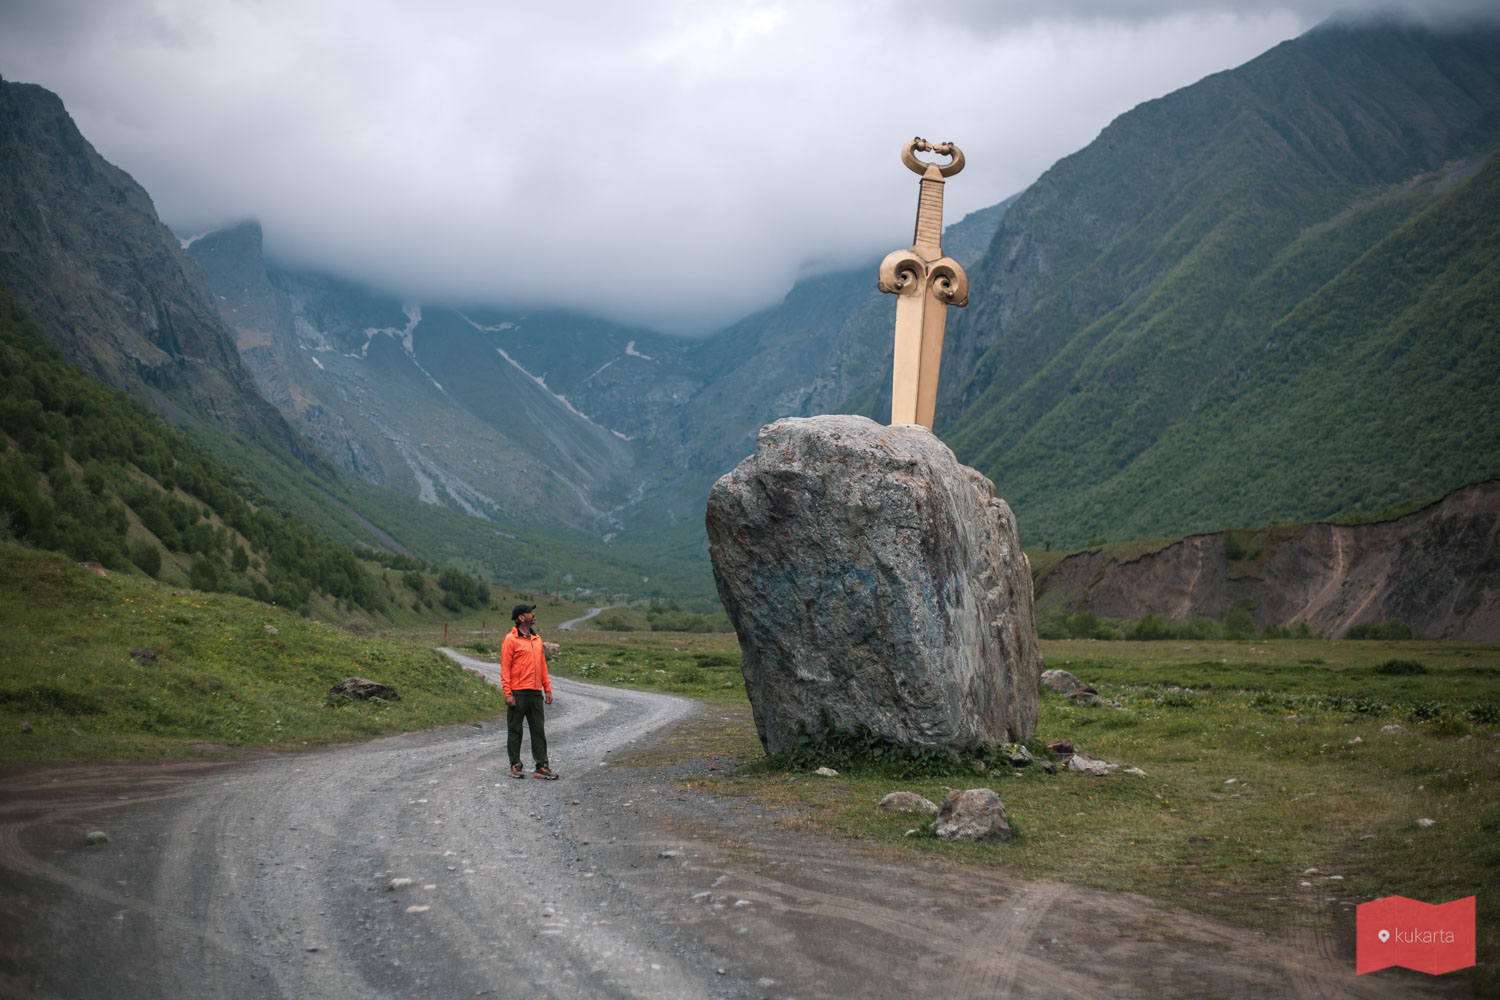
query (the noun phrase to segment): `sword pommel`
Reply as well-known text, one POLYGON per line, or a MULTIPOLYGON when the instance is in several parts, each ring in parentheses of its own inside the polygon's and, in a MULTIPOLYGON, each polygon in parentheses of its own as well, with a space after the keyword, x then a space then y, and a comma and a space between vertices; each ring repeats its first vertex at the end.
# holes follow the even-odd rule
POLYGON ((902 162, 911 170, 920 175, 926 175, 933 170, 942 178, 953 176, 962 170, 965 164, 964 154, 955 144, 948 142, 933 144, 917 136, 903 145, 901 156, 902 162), (950 162, 946 164, 928 163, 918 159, 915 152, 932 152, 937 155, 950 157, 950 162))

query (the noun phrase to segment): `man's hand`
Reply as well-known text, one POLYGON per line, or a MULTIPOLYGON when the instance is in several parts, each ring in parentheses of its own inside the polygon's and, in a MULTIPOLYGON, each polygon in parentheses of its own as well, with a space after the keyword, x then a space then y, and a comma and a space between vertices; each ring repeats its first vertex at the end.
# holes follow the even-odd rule
POLYGON ((546 705, 551 705, 553 700, 551 691, 546 691, 544 700, 546 705))
POLYGON ((505 701, 508 706, 514 707, 516 703, 513 694, 507 694, 503 697, 505 701))

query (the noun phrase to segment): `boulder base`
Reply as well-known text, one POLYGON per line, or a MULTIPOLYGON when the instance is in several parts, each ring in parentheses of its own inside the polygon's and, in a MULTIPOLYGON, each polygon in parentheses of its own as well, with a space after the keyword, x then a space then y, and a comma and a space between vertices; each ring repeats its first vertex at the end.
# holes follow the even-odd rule
POLYGON ((1033 734, 1042 657, 1034 623, 1029 563, 1020 549, 1013 514, 986 478, 961 464, 929 430, 916 425, 884 426, 857 415, 785 419, 761 429, 755 453, 714 485, 706 508, 709 545, 718 592, 740 640, 744 678, 766 752, 785 750, 799 739, 799 726, 818 734, 825 718, 840 729, 867 727, 897 742, 967 749, 983 743, 1017 742, 1033 734))

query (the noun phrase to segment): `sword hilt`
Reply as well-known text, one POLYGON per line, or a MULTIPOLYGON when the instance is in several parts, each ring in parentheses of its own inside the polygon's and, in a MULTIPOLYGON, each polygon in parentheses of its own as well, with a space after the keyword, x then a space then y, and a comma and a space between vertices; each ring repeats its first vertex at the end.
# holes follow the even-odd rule
POLYGON ((950 141, 933 145, 918 136, 904 144, 901 155, 902 161, 907 167, 921 176, 919 199, 912 247, 921 250, 930 260, 942 256, 941 243, 944 179, 961 171, 965 162, 962 151, 950 141), (951 157, 948 164, 920 161, 915 155, 918 151, 951 157))

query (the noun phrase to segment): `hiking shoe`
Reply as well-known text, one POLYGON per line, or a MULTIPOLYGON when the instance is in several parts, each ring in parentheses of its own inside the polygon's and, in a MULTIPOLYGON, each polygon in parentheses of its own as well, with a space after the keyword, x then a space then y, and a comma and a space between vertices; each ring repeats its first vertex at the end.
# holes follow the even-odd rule
POLYGON ((509 772, 510 777, 518 779, 523 779, 525 776, 524 768, 521 763, 511 764, 509 772))
POLYGON ((545 765, 537 765, 532 776, 536 779, 547 780, 556 780, 558 776, 554 773, 545 765))

